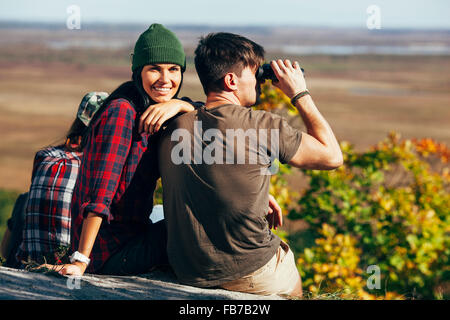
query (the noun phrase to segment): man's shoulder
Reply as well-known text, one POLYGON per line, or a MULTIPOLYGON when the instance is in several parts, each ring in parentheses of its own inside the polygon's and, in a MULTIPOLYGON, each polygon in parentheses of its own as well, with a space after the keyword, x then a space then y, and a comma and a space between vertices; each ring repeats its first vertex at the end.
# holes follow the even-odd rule
POLYGON ((225 104, 211 108, 202 107, 190 112, 179 115, 169 120, 163 131, 163 135, 169 134, 177 129, 185 129, 189 131, 194 131, 196 122, 199 127, 198 121, 202 124, 202 127, 216 127, 220 129, 233 128, 241 128, 245 130, 249 128, 271 128, 277 125, 279 123, 275 119, 281 119, 280 116, 264 110, 256 110, 252 108, 233 104, 225 104))
POLYGON ((212 126, 216 125, 220 126, 217 122, 234 123, 240 123, 245 124, 249 116, 252 112, 251 108, 247 108, 240 105, 228 104, 224 104, 210 108, 204 106, 195 110, 181 115, 174 118, 170 126, 172 129, 181 128, 189 128, 193 129, 193 124, 197 121, 203 123, 207 126, 212 126))
POLYGON ((245 107, 238 105, 223 105, 218 112, 226 119, 242 126, 242 127, 257 128, 270 128, 278 125, 283 118, 279 115, 269 111, 256 109, 252 107, 245 107))
POLYGON ((253 107, 245 107, 241 105, 229 104, 225 104, 213 108, 207 109, 206 107, 205 111, 215 115, 222 116, 226 118, 233 118, 237 120, 241 120, 243 122, 247 122, 253 120, 258 120, 264 118, 275 118, 279 117, 279 116, 270 112, 263 110, 254 109, 253 107))
POLYGON ((236 112, 247 113, 252 110, 250 107, 245 107, 241 105, 231 104, 222 104, 211 108, 205 107, 204 110, 211 113, 216 113, 229 112, 231 111, 236 112))

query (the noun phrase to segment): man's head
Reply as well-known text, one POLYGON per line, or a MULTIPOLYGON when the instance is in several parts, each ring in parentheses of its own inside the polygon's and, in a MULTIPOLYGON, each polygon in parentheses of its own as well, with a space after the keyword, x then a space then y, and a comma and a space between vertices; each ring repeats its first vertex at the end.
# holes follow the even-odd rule
POLYGON ((216 92, 233 91, 238 97, 242 105, 247 106, 255 104, 257 97, 257 92, 259 85, 256 80, 255 74, 258 68, 264 60, 264 50, 261 46, 250 40, 241 36, 229 33, 213 33, 201 38, 199 43, 195 52, 195 64, 198 75, 206 95, 216 92))

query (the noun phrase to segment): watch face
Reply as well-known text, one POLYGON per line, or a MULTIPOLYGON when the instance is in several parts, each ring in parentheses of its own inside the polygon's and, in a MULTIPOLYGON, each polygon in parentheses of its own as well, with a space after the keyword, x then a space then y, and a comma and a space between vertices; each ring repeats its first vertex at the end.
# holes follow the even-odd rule
POLYGON ((90 259, 77 251, 73 253, 71 257, 70 255, 70 262, 73 263, 76 261, 83 262, 81 263, 86 263, 88 265, 90 263, 90 259))

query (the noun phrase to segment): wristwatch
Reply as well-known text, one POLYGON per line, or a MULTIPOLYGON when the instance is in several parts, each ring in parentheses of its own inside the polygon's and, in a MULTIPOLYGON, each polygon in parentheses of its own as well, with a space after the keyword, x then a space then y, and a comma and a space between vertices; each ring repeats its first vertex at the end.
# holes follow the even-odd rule
POLYGON ((84 255, 77 251, 75 251, 69 258, 71 263, 75 263, 73 262, 77 261, 87 264, 85 265, 89 265, 90 261, 90 259, 84 255))

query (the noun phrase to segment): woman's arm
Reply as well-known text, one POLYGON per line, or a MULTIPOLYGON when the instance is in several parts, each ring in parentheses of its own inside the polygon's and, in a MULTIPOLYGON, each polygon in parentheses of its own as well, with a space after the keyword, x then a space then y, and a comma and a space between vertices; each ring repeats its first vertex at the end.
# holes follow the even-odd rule
MULTIPOLYGON (((84 219, 79 243, 78 252, 79 252, 89 258, 91 252, 101 225, 102 221, 102 217, 94 213, 89 213, 87 217, 84 219)), ((63 266, 59 271, 60 274, 65 275, 76 275, 80 276, 83 275, 87 267, 86 263, 76 261, 72 264, 68 264, 63 266)))
MULTIPOLYGON (((101 225, 102 221, 102 217, 94 213, 89 213, 87 217, 84 219, 81 233, 78 252, 79 252, 89 258, 93 246, 101 225)), ((73 264, 57 265, 53 265, 45 264, 39 267, 45 267, 54 270, 58 272, 62 275, 69 275, 82 276, 87 268, 87 264, 76 260, 73 264)))
POLYGON ((189 112, 195 110, 194 106, 190 103, 182 100, 177 99, 173 99, 167 102, 152 105, 144 112, 140 118, 139 125, 139 132, 146 132, 150 134, 156 133, 160 129, 164 122, 181 112, 189 112))
MULTIPOLYGON (((86 150, 89 155, 85 158, 86 166, 87 183, 91 196, 82 213, 84 217, 79 241, 77 251, 89 258, 103 219, 110 219, 110 213, 109 205, 112 201, 118 187, 121 173, 131 148, 133 125, 135 121, 135 112, 132 106, 125 103, 120 103, 116 101, 111 104, 101 117, 93 140, 86 150)), ((81 275, 85 272, 87 265, 80 262, 76 262, 57 269, 61 274, 72 275, 81 275)))

